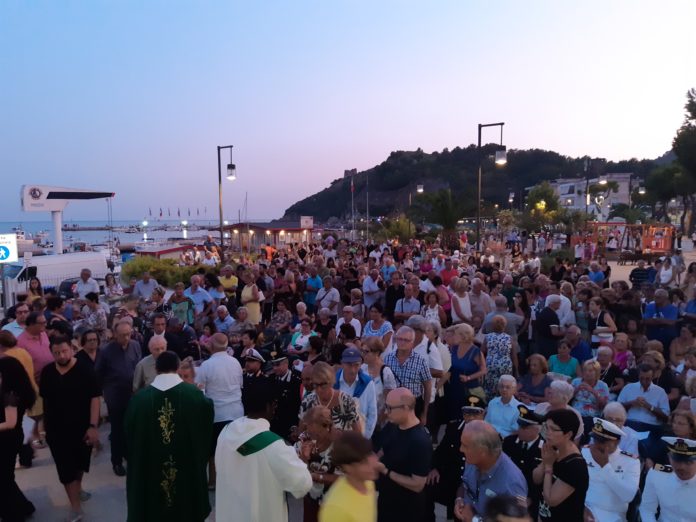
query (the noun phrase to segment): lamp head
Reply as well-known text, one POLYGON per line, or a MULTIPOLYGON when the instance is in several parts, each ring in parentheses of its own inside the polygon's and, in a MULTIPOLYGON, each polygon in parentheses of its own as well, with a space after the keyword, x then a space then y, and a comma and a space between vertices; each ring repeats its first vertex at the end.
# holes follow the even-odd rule
POLYGON ((499 166, 502 166, 507 164, 507 155, 505 147, 503 145, 503 147, 495 152, 495 164, 499 166))
POLYGON ((235 164, 231 163, 230 162, 227 166, 227 179, 231 181, 237 180, 236 179, 236 168, 235 164))

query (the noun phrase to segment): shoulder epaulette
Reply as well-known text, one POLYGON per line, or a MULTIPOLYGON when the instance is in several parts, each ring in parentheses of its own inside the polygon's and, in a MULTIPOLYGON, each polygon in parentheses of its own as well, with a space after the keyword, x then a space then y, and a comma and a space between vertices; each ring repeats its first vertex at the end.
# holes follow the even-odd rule
POLYGON ((623 451, 620 451, 621 454, 635 459, 640 458, 637 456, 632 454, 622 450, 623 451))
POLYGON ((673 471, 672 467, 668 465, 656 464, 653 468, 654 470, 663 472, 667 473, 671 473, 673 471))

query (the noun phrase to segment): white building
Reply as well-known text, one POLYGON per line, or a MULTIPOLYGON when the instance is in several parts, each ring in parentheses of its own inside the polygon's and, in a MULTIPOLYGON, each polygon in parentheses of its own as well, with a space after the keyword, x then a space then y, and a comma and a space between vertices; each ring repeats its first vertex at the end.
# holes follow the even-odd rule
POLYGON ((631 191, 638 186, 632 184, 632 173, 609 173, 600 177, 590 178, 589 183, 584 178, 562 178, 550 182, 559 198, 561 206, 573 210, 585 211, 587 201, 586 186, 601 185, 614 181, 617 185, 617 192, 608 188, 605 192, 592 197, 587 208, 589 213, 595 215, 600 222, 606 220, 613 204, 629 204, 631 191))

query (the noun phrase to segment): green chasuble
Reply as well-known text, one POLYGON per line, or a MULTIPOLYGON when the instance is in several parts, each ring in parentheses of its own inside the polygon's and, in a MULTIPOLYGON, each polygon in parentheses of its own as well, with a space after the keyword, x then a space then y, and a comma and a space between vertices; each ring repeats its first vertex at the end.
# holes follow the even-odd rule
POLYGON ((149 385, 131 398, 125 421, 127 444, 127 488, 128 522, 203 522, 211 510, 207 487, 207 465, 211 449, 214 412, 213 403, 194 385, 183 382, 164 392, 149 385))

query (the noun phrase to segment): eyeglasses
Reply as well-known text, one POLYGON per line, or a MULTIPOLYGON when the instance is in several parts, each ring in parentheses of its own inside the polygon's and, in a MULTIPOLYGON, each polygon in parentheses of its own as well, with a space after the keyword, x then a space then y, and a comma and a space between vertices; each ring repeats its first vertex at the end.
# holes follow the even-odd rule
POLYGON ((401 409, 405 409, 408 407, 405 405, 397 405, 391 406, 393 405, 385 405, 385 409, 387 413, 389 413, 394 410, 401 409))
POLYGON ((547 423, 542 424, 547 431, 561 432, 564 431, 560 428, 556 426, 552 426, 547 423))

